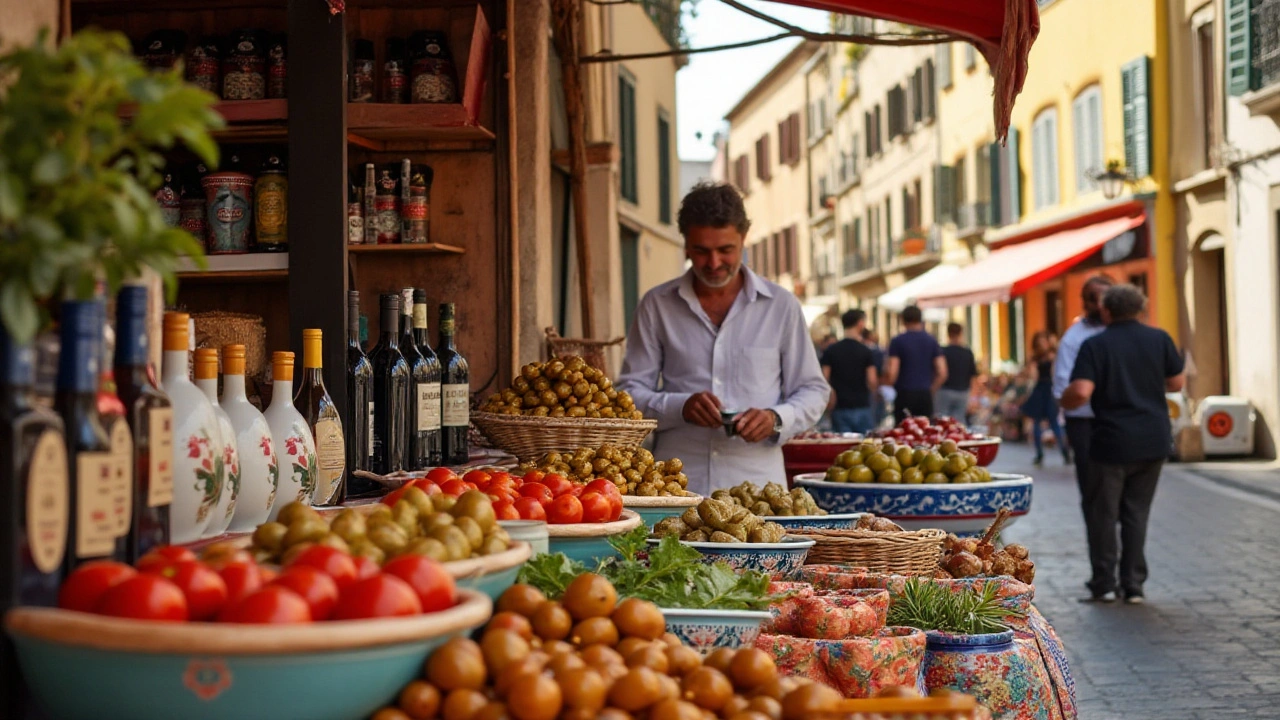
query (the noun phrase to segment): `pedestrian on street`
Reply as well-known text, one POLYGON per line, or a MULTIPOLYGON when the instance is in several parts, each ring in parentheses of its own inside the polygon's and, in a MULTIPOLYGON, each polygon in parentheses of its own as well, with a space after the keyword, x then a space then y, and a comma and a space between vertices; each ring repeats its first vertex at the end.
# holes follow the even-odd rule
POLYGON ((751 226, 740 193, 727 183, 700 183, 683 199, 677 220, 691 267, 681 276, 647 291, 637 307, 618 386, 631 394, 638 409, 658 422, 653 453, 659 457, 682 459, 691 492, 708 497, 712 490, 739 484, 743 477, 785 477, 781 444, 794 435, 813 427, 827 405, 830 389, 823 375, 798 299, 792 293, 752 272, 742 261, 744 239, 751 226))
POLYGON ((878 372, 872 351, 861 340, 866 321, 866 312, 860 309, 851 309, 842 315, 845 337, 829 347, 821 357, 822 370, 835 395, 835 406, 831 415, 833 431, 840 433, 853 432, 865 434, 874 427, 873 396, 877 388, 878 372))
POLYGON ((1144 551, 1147 523, 1161 469, 1170 452, 1171 430, 1165 392, 1180 392, 1184 385, 1184 361, 1170 336, 1165 331, 1142 324, 1138 319, 1147 304, 1143 293, 1127 283, 1109 288, 1102 298, 1102 315, 1107 329, 1083 343, 1062 400, 1064 408, 1076 408, 1088 403, 1094 411, 1088 478, 1082 490, 1092 574, 1089 585, 1091 601, 1113 602, 1119 588, 1128 604, 1144 602, 1143 586, 1148 574, 1144 551), (1117 552, 1116 522, 1120 524, 1120 548, 1117 552), (1117 584, 1117 553, 1119 557, 1119 578, 1117 584))
POLYGON ((948 345, 942 349, 947 369, 946 380, 938 390, 935 399, 935 410, 938 415, 953 418, 967 424, 969 403, 973 379, 978 374, 974 353, 963 342, 964 328, 960 323, 952 322, 948 324, 948 345))
POLYGON ((1063 456, 1064 464, 1070 465, 1072 461, 1071 453, 1064 439, 1059 419, 1059 407, 1052 390, 1053 367, 1056 356, 1056 342, 1052 335, 1044 330, 1033 334, 1031 346, 1031 358, 1027 365, 1027 370, 1034 384, 1031 393, 1022 407, 1022 414, 1032 421, 1031 432, 1036 453, 1034 463, 1037 467, 1043 464, 1043 451, 1042 424, 1048 425, 1063 456))
POLYGON ((885 385, 883 381, 886 357, 884 349, 880 346, 878 333, 872 327, 865 327, 862 332, 862 340, 872 352, 875 367, 881 380, 872 396, 873 422, 873 427, 879 427, 886 416, 886 403, 890 401, 887 396, 893 394, 893 388, 885 385))
POLYGON ((934 337, 924 330, 922 311, 914 305, 905 308, 901 316, 905 330, 890 341, 884 383, 893 386, 895 391, 894 414, 895 423, 910 415, 928 417, 933 416, 933 395, 947 379, 947 365, 940 346, 934 337))

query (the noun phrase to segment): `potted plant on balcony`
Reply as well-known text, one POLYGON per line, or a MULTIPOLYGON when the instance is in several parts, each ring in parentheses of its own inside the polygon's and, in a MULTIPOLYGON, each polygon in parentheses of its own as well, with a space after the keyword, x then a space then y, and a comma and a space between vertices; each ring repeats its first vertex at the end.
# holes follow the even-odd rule
POLYGON ((912 228, 906 232, 900 241, 900 251, 902 255, 919 255, 925 252, 927 244, 926 232, 921 228, 912 228))

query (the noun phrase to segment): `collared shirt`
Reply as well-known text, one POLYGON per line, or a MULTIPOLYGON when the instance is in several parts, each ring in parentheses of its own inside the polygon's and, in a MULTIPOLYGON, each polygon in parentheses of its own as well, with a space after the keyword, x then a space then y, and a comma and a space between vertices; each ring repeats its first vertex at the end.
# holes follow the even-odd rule
POLYGON ((789 292, 743 267, 744 283, 719 329, 705 313, 696 295, 692 271, 651 290, 639 301, 617 387, 630 393, 644 416, 658 420, 654 452, 659 459, 681 458, 691 491, 708 496, 713 489, 733 487, 745 480, 782 482, 785 476, 780 444, 815 425, 825 408, 831 391, 822 373, 798 300, 789 292), (719 398, 725 410, 772 409, 783 422, 780 434, 755 444, 727 435, 723 429, 691 425, 683 417, 683 406, 692 395, 707 390, 719 398))
MULTIPOLYGON (((1099 334, 1106 328, 1102 322, 1094 323, 1086 315, 1067 329, 1059 341, 1053 372, 1052 385, 1052 393, 1055 399, 1060 401, 1062 396, 1070 382, 1073 369, 1081 347, 1085 341, 1099 334)), ((1093 418, 1094 414, 1090 404, 1086 403, 1078 408, 1064 411, 1065 416, 1071 418, 1093 418)))

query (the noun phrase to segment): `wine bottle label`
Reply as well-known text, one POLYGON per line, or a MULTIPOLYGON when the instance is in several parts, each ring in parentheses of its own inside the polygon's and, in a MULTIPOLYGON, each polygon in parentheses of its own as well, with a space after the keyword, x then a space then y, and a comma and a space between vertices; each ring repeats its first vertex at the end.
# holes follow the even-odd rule
POLYGON ((442 390, 443 426, 448 427, 464 427, 469 425, 469 384, 442 384, 442 390))
POLYGON ((366 452, 370 458, 374 455, 374 423, 375 403, 371 401, 368 404, 368 412, 366 420, 367 426, 366 434, 368 447, 366 452))
POLYGON ((58 569, 65 555, 69 525, 69 501, 68 468, 65 444, 61 435, 53 431, 46 431, 38 438, 32 453, 27 480, 26 511, 26 525, 27 541, 34 565, 42 573, 51 573, 58 569))
POLYGON ((173 436, 172 431, 173 411, 170 406, 149 409, 149 466, 147 507, 166 506, 172 504, 174 485, 173 464, 173 436))
POLYGON ((77 497, 76 526, 76 557, 89 558, 107 556, 114 552, 117 535, 113 507, 113 460, 110 453, 83 452, 76 456, 77 497))
POLYGON ((109 435, 112 464, 112 515, 115 526, 115 538, 127 536, 131 524, 133 492, 133 443, 128 424, 122 417, 110 425, 109 435))
POLYGON ((345 458, 345 440, 341 424, 336 418, 318 419, 314 429, 314 437, 316 444, 318 475, 313 501, 317 505, 329 505, 337 492, 346 469, 345 458))
POLYGON ((424 432, 438 430, 441 426, 441 385, 437 383, 416 383, 417 395, 417 432, 424 432))

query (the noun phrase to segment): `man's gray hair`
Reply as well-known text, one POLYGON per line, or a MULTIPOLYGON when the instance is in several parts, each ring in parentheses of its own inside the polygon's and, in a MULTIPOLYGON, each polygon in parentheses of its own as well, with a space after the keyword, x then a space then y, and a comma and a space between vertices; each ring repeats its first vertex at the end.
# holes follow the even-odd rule
POLYGON ((1102 305, 1108 313, 1112 321, 1128 320, 1138 317, 1145 309, 1147 300, 1142 291, 1132 284, 1119 284, 1107 289, 1102 299, 1102 305))

